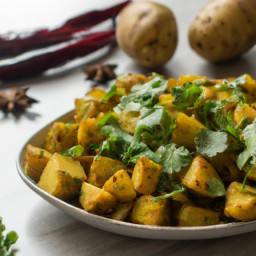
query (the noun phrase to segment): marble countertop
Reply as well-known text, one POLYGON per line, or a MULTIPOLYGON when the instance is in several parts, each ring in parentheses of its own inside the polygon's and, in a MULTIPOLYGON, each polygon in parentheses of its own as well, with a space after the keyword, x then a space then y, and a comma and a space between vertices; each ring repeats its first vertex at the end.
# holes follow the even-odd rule
MULTIPOLYGON (((88 63, 92 58, 88 57, 75 61, 71 66, 69 72, 54 72, 42 77, 8 85, 6 87, 20 85, 29 86, 29 95, 39 100, 30 111, 41 115, 32 120, 33 115, 28 115, 16 120, 10 116, 6 118, 0 117, 0 214, 8 230, 16 230, 20 237, 14 248, 17 256, 54 256, 85 255, 89 256, 140 255, 173 255, 177 256, 190 255, 207 255, 211 256, 238 255, 255 255, 255 246, 253 242, 256 232, 225 238, 209 240, 185 241, 172 241, 150 240, 127 237, 100 230, 82 223, 67 215, 45 201, 28 188, 19 177, 15 164, 18 151, 28 138, 47 123, 73 108, 74 98, 83 96, 90 88, 85 80, 85 76, 81 69, 73 67, 88 63)), ((209 1, 205 0, 190 1, 184 0, 161 0, 160 2, 170 7, 175 14, 177 20, 179 32, 179 43, 174 56, 163 68, 157 71, 168 76, 177 77, 181 74, 189 74, 204 75, 214 78, 237 76, 247 72, 256 78, 256 47, 241 58, 231 63, 218 65, 211 64, 200 58, 190 49, 187 38, 188 27, 198 11, 209 1)), ((60 23, 67 18, 90 9, 99 8, 118 2, 99 0, 93 1, 71 0, 36 0, 25 0, 21 1, 9 0, 0 2, 0 34, 12 30, 27 30, 37 27, 52 26, 60 23)), ((147 71, 137 65, 120 50, 116 47, 102 56, 98 61, 118 64, 117 73, 128 72, 141 72, 146 73, 147 71)))

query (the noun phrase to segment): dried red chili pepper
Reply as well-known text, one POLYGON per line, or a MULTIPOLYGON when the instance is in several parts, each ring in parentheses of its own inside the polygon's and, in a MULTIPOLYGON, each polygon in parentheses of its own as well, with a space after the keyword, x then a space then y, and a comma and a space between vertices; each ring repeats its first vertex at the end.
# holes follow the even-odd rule
POLYGON ((99 10, 91 11, 68 20, 62 25, 55 29, 42 29, 34 32, 21 34, 15 33, 11 33, 11 38, 9 34, 4 35, 0 35, 0 57, 9 56, 15 56, 30 50, 42 48, 48 46, 67 41, 73 38, 76 32, 85 31, 98 24, 106 20, 111 18, 115 18, 122 8, 128 4, 131 1, 129 0, 122 3, 103 10, 99 10))
POLYGON ((60 49, 40 54, 32 57, 28 59, 16 62, 17 63, 2 65, 0 67, 0 80, 5 81, 28 78, 35 76, 40 74, 48 69, 58 66, 76 58, 84 56, 97 50, 115 41, 115 29, 107 31, 91 34, 84 38, 80 39, 65 46, 60 49))

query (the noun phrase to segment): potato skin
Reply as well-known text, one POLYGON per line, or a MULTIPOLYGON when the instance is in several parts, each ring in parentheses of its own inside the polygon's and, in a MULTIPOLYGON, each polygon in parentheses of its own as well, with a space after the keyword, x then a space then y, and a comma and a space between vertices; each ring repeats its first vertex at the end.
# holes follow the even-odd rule
POLYGON ((189 31, 189 42, 191 47, 202 57, 213 62, 223 62, 234 58, 246 52, 256 44, 256 17, 255 13, 256 7, 256 1, 252 0, 213 0, 203 9, 199 13, 191 25, 189 31))
POLYGON ((120 16, 116 31, 117 41, 120 47, 131 57, 137 62, 143 66, 150 68, 153 68, 161 66, 167 62, 171 58, 174 53, 176 48, 178 35, 176 22, 172 11, 164 6, 157 3, 143 1, 139 2, 131 3, 122 10, 120 16))

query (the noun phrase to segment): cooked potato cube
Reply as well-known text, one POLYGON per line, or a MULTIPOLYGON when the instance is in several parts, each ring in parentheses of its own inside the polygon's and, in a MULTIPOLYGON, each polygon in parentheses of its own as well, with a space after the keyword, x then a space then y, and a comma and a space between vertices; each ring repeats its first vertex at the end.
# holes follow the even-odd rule
POLYGON ((168 79, 167 90, 166 88, 167 93, 171 93, 172 92, 172 88, 176 87, 177 86, 177 82, 175 78, 170 78, 168 79))
POLYGON ((63 156, 59 154, 55 153, 48 162, 42 174, 38 183, 38 186, 44 190, 52 195, 64 200, 66 200, 75 196, 78 194, 81 187, 82 180, 86 180, 86 175, 82 167, 79 162, 67 157, 63 156))
POLYGON ((140 118, 140 114, 139 112, 131 111, 130 112, 122 111, 120 114, 120 120, 119 118, 120 126, 121 128, 127 132, 131 134, 134 134, 136 125, 138 121, 140 118))
POLYGON ((242 88, 248 93, 254 97, 256 97, 256 82, 250 75, 246 74, 246 83, 241 85, 242 88))
POLYGON ((86 174, 89 174, 90 169, 93 162, 94 156, 80 156, 78 157, 73 157, 74 160, 79 161, 81 165, 85 171, 86 174))
POLYGON ((83 119, 96 117, 98 115, 99 111, 99 104, 96 100, 88 98, 78 98, 76 99, 75 100, 75 113, 74 117, 77 123, 80 123, 83 119))
POLYGON ((131 218, 131 222, 133 223, 147 225, 155 225, 166 226, 170 225, 171 219, 171 214, 168 200, 164 199, 157 202, 150 201, 154 198, 152 195, 142 195, 135 203, 132 211, 131 218))
POLYGON ((148 82, 148 78, 144 75, 140 74, 126 74, 125 76, 121 76, 117 79, 116 83, 119 88, 124 88, 126 93, 130 93, 131 89, 133 85, 138 85, 143 84, 147 82, 148 82))
POLYGON ((86 98, 92 99, 97 101, 100 102, 106 93, 107 92, 99 88, 95 87, 86 94, 86 98))
POLYGON ((182 85, 188 82, 192 82, 196 80, 203 79, 203 80, 207 80, 207 77, 203 76, 189 75, 185 75, 181 74, 179 77, 177 84, 178 85, 182 85))
POLYGON ((77 137, 78 141, 78 143, 84 147, 86 150, 90 145, 91 144, 95 144, 99 145, 104 141, 105 137, 101 134, 99 128, 98 130, 97 124, 98 120, 94 118, 89 118, 82 120, 79 126, 77 137))
POLYGON ((181 112, 180 112, 177 117, 176 122, 176 126, 173 132, 172 137, 172 141, 177 144, 180 145, 184 146, 190 150, 195 150, 195 144, 194 140, 198 131, 201 129, 206 129, 206 127, 197 120, 194 118, 190 117, 185 114, 181 112))
POLYGON ((232 182, 229 186, 227 190, 226 197, 226 201, 224 210, 224 214, 228 217, 229 217, 242 221, 248 221, 255 220, 256 218, 256 189, 253 188, 247 185, 246 184, 245 189, 246 190, 242 191, 242 184, 237 182, 232 182), (251 193, 255 194, 253 195, 249 194, 251 193))
POLYGON ((136 192, 133 187, 132 182, 128 174, 125 170, 119 170, 112 176, 106 181, 103 187, 103 190, 107 191, 113 195, 117 200, 118 202, 123 203, 127 203, 131 201, 136 198, 136 192))
POLYGON ((143 194, 148 194, 148 195, 153 193, 156 191, 159 178, 162 169, 161 165, 158 164, 152 161, 145 156, 142 156, 136 164, 132 175, 132 182, 133 186, 138 193, 143 194))
POLYGON ((223 184, 223 183, 213 166, 206 161, 205 159, 200 156, 196 156, 192 162, 192 163, 184 177, 182 179, 182 184, 191 190, 191 192, 196 194, 197 195, 209 197, 213 198, 216 197, 208 192, 209 187, 208 183, 210 179, 214 178, 218 180, 219 182, 223 184))
POLYGON ((121 162, 120 161, 105 157, 101 156, 100 158, 96 160, 94 158, 88 178, 88 183, 89 183, 97 187, 98 187, 102 188, 105 182, 113 175, 119 170, 123 169, 128 171, 129 169, 121 162))
POLYGON ((31 146, 33 145, 28 145, 27 147, 26 154, 26 158, 27 166, 25 169, 26 174, 32 179, 36 182, 38 182, 43 171, 46 165, 50 158, 51 158, 52 154, 45 150, 37 147, 31 146))
POLYGON ((103 190, 88 183, 84 182, 82 185, 81 191, 80 195, 79 200, 83 208, 84 209, 89 212, 94 213, 99 213, 101 214, 108 213, 112 212, 116 205, 116 201, 115 197, 108 192, 103 190))
POLYGON ((52 127, 51 129, 48 133, 46 137, 45 149, 52 153, 57 152, 62 152, 76 145, 77 145, 77 134, 79 126, 78 124, 65 123, 61 122, 55 122, 52 127))
POLYGON ((256 110, 245 103, 245 104, 242 105, 244 106, 240 106, 238 103, 234 111, 233 118, 235 123, 238 124, 239 124, 245 120, 249 122, 252 122, 256 117, 256 110))
POLYGON ((128 216, 134 204, 133 200, 132 202, 131 202, 124 204, 118 204, 114 212, 112 213, 111 218, 115 220, 122 221, 124 221, 128 216))
POLYGON ((220 153, 210 159, 210 161, 211 163, 218 173, 223 181, 230 182, 234 181, 239 179, 241 171, 240 171, 235 163, 232 159, 231 156, 226 153, 220 153))
POLYGON ((180 209, 178 214, 177 216, 178 226, 203 226, 214 225, 219 224, 220 220, 220 214, 211 210, 210 210, 195 206, 191 205, 183 205, 180 209))

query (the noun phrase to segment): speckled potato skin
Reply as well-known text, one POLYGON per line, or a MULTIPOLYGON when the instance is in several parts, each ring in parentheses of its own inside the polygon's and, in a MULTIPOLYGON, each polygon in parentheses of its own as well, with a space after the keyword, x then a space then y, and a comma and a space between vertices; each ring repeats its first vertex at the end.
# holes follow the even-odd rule
POLYGON ((143 66, 150 68, 158 67, 163 65, 171 58, 175 51, 177 43, 178 37, 176 21, 172 11, 164 6, 157 3, 143 1, 129 4, 128 6, 123 9, 119 17, 119 20, 116 31, 117 40, 120 47, 131 57, 138 63, 143 66))
POLYGON ((192 23, 189 30, 189 42, 191 47, 202 57, 213 62, 222 62, 233 59, 246 52, 256 44, 256 0, 212 0, 205 8, 201 10, 192 23))

